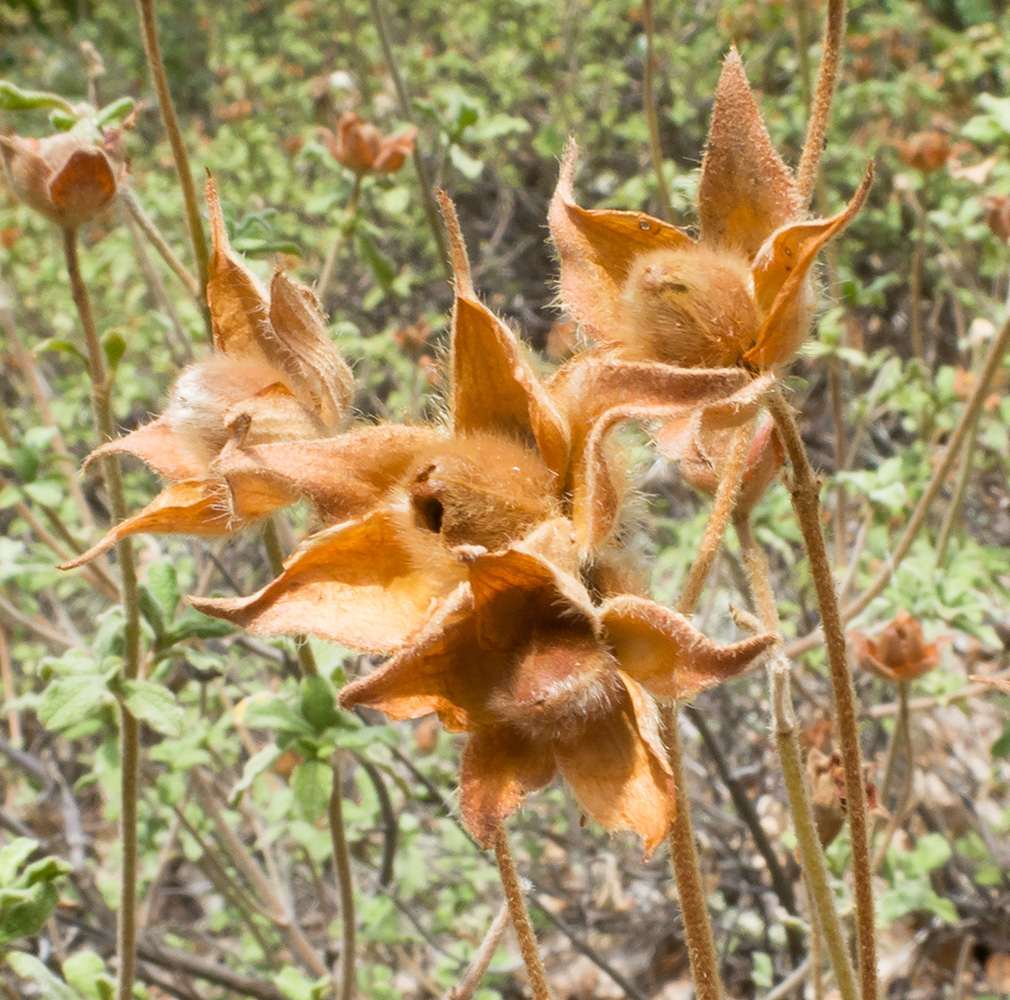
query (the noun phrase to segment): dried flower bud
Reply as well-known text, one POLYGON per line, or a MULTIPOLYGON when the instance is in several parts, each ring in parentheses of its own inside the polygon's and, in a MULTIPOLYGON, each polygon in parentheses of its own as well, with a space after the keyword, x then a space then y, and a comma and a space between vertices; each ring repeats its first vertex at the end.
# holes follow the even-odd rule
POLYGON ((390 173, 399 170, 413 151, 416 128, 412 127, 395 136, 385 136, 373 125, 362 121, 355 113, 348 111, 341 117, 335 134, 328 130, 322 130, 324 142, 333 157, 344 166, 359 176, 375 173, 390 173))
POLYGON ((908 140, 896 140, 895 145, 903 162, 921 173, 931 173, 943 168, 951 156, 952 148, 949 136, 937 130, 929 130, 913 134, 908 140))
MULTIPOLYGON (((825 849, 839 834, 844 824, 847 808, 845 793, 845 774, 840 755, 837 751, 825 754, 816 748, 811 748, 807 761, 807 777, 810 788, 814 820, 820 842, 825 849)), ((868 779, 865 786, 867 806, 870 812, 878 815, 885 814, 879 802, 876 786, 868 779)))
POLYGON ((109 203, 126 174, 126 154, 120 130, 110 130, 104 134, 100 146, 76 131, 53 135, 39 140, 14 136, 0 136, 0 148, 5 174, 13 194, 31 208, 63 228, 74 229, 90 221, 109 203))
POLYGON ((939 645, 943 640, 926 644, 921 624, 902 610, 895 619, 885 627, 877 639, 873 640, 858 632, 852 634, 854 655, 860 667, 886 680, 896 682, 916 679, 937 666, 940 658, 939 645))
POLYGON ((986 222, 993 234, 1002 242, 1010 242, 1010 197, 1003 195, 989 195, 983 201, 986 222))

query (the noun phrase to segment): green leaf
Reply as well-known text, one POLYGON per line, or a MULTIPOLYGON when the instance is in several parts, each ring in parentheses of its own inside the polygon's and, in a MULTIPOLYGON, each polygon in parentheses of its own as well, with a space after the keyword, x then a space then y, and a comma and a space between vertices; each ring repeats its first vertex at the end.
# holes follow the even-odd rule
POLYGON ((124 702, 126 706, 135 717, 143 721, 160 733, 169 737, 177 737, 182 734, 185 718, 183 710, 178 704, 173 694, 161 685, 145 680, 125 680, 123 684, 124 702))
POLYGON ((306 720, 289 705, 281 700, 275 698, 265 702, 251 700, 247 703, 242 722, 249 728, 269 728, 281 733, 296 735, 311 736, 313 731, 306 720))
POLYGON ((327 681, 319 676, 309 676, 302 682, 301 705, 302 714, 317 734, 339 722, 340 714, 336 709, 333 691, 327 681))
POLYGON ((50 972, 40 960, 24 952, 16 951, 6 956, 6 961, 18 976, 39 988, 41 1000, 81 1000, 80 994, 50 972))
POLYGON ((89 949, 82 949, 71 954, 62 964, 62 973, 69 984, 88 997, 94 1000, 102 1000, 102 984, 99 979, 107 978, 105 964, 101 957, 95 952, 89 949))
POLYGON ((52 508, 57 508, 66 496, 66 488, 61 484, 49 479, 45 479, 25 484, 24 493, 41 506, 52 508))
POLYGON ((177 642, 189 638, 212 639, 230 635, 235 631, 235 627, 224 621, 206 616, 191 606, 187 606, 177 620, 168 634, 170 642, 177 642))
POLYGON ((483 162, 472 157, 459 146, 453 143, 449 150, 449 158, 455 168, 468 180, 475 180, 482 174, 484 167, 483 162))
POLYGON ((41 928, 59 901, 58 889, 50 882, 42 882, 28 888, 20 889, 0 889, 0 945, 6 945, 22 937, 33 935, 41 928))
POLYGON ((925 835, 918 840, 909 858, 911 869, 918 873, 929 873, 940 867, 950 859, 952 853, 951 848, 944 836, 938 833, 931 833, 925 835))
POLYGON ((319 819, 326 813, 332 784, 332 773, 330 767, 321 760, 309 760, 295 766, 291 775, 291 787, 295 798, 307 820, 312 821, 319 819))
POLYGON ((5 887, 13 884, 18 871, 31 855, 39 846, 38 841, 27 837, 17 837, 0 849, 0 887, 5 887))
POLYGON ((251 785, 257 776, 267 770, 281 755, 282 751, 276 744, 270 743, 263 747, 248 760, 244 766, 241 778, 232 788, 229 799, 234 804, 251 785))
POLYGON ((59 678, 53 681, 44 692, 36 714, 45 728, 58 730, 77 722, 111 699, 105 680, 98 673, 59 678))

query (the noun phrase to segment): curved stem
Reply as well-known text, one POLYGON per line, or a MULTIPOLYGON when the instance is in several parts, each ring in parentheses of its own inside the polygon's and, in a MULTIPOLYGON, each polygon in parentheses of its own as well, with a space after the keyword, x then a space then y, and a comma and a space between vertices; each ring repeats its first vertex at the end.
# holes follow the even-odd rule
POLYGON ((488 969, 509 921, 509 912, 507 904, 503 904, 496 915, 478 949, 471 964, 462 980, 445 994, 444 1000, 471 1000, 488 969))
POLYGON ((353 883, 342 809, 341 771, 338 749, 331 757, 332 784, 328 810, 328 816, 332 847, 340 901, 340 910, 342 929, 342 938, 338 994, 339 1000, 351 1000, 356 994, 355 943, 356 919, 353 883))
MULTIPOLYGON (((117 920, 117 1000, 132 1000, 136 965, 137 925, 136 917, 137 861, 137 806, 139 786, 139 724, 121 700, 119 707, 120 720, 121 800, 119 831, 122 854, 120 873, 120 893, 117 920)), ((103 443, 115 437, 111 406, 111 385, 106 374, 102 349, 94 321, 89 295, 80 270, 76 230, 66 229, 63 233, 64 254, 74 302, 84 331, 88 357, 93 416, 99 440, 103 443)), ((131 538, 119 540, 116 548, 120 569, 125 620, 122 680, 137 680, 140 668, 140 630, 136 572, 131 538)), ((126 519, 127 513, 118 456, 103 456, 102 467, 114 518, 117 523, 126 519)))
POLYGON ((829 0, 819 72, 810 114, 807 133, 797 172, 797 184, 801 205, 808 206, 815 187, 818 168, 829 121, 845 27, 846 13, 845 0, 829 0))
POLYGON ((203 229, 197 193, 190 168, 188 156, 181 132, 171 95, 161 53, 154 10, 154 0, 136 0, 147 62, 162 118, 170 143, 177 173, 182 191, 187 228, 199 276, 201 296, 205 296, 208 275, 209 255, 203 229))
POLYGON ((866 793, 857 717, 855 691, 846 656, 846 641, 820 520, 819 488, 790 408, 777 390, 769 398, 768 407, 783 437, 793 474, 791 492, 793 507, 804 541, 824 630, 844 775, 853 864, 861 1000, 877 1000, 878 992, 871 862, 867 825, 866 793))
MULTIPOLYGON (((762 626, 780 637, 769 659, 773 729, 784 777, 784 782, 796 833, 799 852, 813 910, 812 927, 825 939, 843 998, 856 1000, 859 995, 844 933, 835 905, 822 845, 818 836, 805 776, 790 688, 790 665, 782 652, 780 623, 767 560, 753 536, 748 518, 740 517, 735 523, 745 569, 762 626)), ((815 973, 820 978, 820 964, 818 960, 815 973)))
POLYGON ((524 902, 522 892, 510 850, 504 826, 500 826, 496 832, 493 846, 509 913, 517 936, 520 948, 530 979, 534 1000, 551 1000, 551 994, 547 983, 545 970, 538 950, 533 929, 524 902))
POLYGON ((644 0, 643 11, 646 39, 646 53, 643 80, 643 107, 649 131, 650 148, 653 167, 656 177, 662 216, 666 221, 673 221, 673 208, 663 169, 663 162, 654 92, 654 84, 656 65, 655 49, 654 0, 644 0))

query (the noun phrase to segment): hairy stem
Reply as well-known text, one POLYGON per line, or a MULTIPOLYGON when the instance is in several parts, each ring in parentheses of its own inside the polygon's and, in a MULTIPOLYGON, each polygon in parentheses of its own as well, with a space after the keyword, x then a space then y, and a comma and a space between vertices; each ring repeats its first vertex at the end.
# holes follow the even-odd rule
MULTIPOLYGON (((451 279, 452 275, 447 248, 433 192, 433 187, 419 144, 415 142, 412 157, 421 190, 423 204, 429 227, 434 237, 440 263, 446 276, 451 279)), ((388 24, 382 0, 369 0, 374 25, 378 34, 385 62, 396 92, 401 118, 411 123, 411 103, 410 96, 400 74, 398 64, 392 46, 388 24)))
POLYGON ((821 58, 816 88, 811 106, 806 138, 797 172, 797 185, 801 205, 808 205, 814 191, 820 159, 830 118, 830 114, 837 76, 846 17, 846 0, 829 0, 821 58))
MULTIPOLYGON (((122 854, 120 869, 120 891, 117 921, 117 1000, 131 1000, 136 969, 137 824, 140 749, 138 722, 121 700, 119 704, 120 727, 121 797, 119 831, 122 854)), ((64 253, 73 298, 86 338, 93 417, 100 443, 113 439, 114 427, 111 405, 111 385, 106 373, 102 349, 94 321, 89 294, 80 270, 76 230, 63 230, 64 253)), ((137 680, 140 669, 140 630, 136 572, 131 538, 119 540, 116 547, 120 569, 122 597, 125 617, 123 665, 120 677, 125 681, 137 680)), ((106 454, 101 461, 114 519, 117 523, 127 519, 127 510, 118 456, 106 454)))
POLYGON ((790 407, 777 391, 770 396, 768 405, 785 444, 793 475, 791 490, 794 511, 803 536, 825 635, 843 769, 851 838, 861 1000, 877 1000, 878 992, 871 862, 867 825, 866 793, 858 726, 855 692, 846 656, 846 641, 836 593, 821 526, 818 486, 790 407))
POLYGON ((504 826, 500 826, 495 834, 494 850, 508 909, 518 940, 520 948, 529 976, 534 1000, 551 1000, 551 994, 547 983, 545 970, 538 950, 533 929, 527 912, 504 826))
POLYGON ((338 979, 338 1000, 351 1000, 356 994, 355 936, 356 926, 355 901, 349 851, 346 837, 342 805, 341 770, 338 750, 331 755, 332 784, 328 807, 328 818, 340 903, 340 912, 342 928, 342 941, 340 957, 340 971, 338 979))
POLYGON ((876 872, 883 861, 894 834, 904 817, 912 791, 914 763, 911 741, 909 695, 910 682, 900 681, 898 687, 898 710, 887 754, 884 777, 880 790, 880 803, 886 807, 895 778, 899 754, 904 756, 905 771, 900 792, 886 824, 873 861, 873 867, 876 872))
POLYGON ((137 9, 140 20, 148 68, 156 94, 163 123, 168 136, 183 197, 186 223, 191 245, 199 276, 201 296, 205 295, 208 277, 209 255, 203 229, 198 198, 190 167, 189 160, 171 95, 161 53, 154 8, 154 0, 137 0, 137 9))
POLYGON ((659 127, 654 94, 654 83, 656 67, 655 45, 654 0, 645 0, 643 10, 646 39, 646 53, 643 80, 643 107, 649 131, 649 138, 652 163, 657 182, 662 218, 668 221, 673 221, 674 215, 668 187, 663 170, 663 160, 660 142, 659 127))
POLYGON ((482 941, 463 979, 446 993, 444 1000, 471 1000, 489 967, 499 943, 508 925, 509 919, 508 904, 503 904, 496 915, 482 941))

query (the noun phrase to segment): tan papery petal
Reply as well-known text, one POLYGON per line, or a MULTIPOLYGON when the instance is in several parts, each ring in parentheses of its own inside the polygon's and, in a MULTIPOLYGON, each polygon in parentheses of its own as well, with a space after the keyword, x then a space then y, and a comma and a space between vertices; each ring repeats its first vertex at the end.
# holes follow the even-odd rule
POLYGON ((162 416, 116 440, 105 443, 90 453, 84 461, 82 469, 87 469, 91 464, 106 454, 130 454, 140 459, 152 469, 171 481, 200 478, 207 475, 207 465, 194 455, 173 429, 169 420, 162 416))
POLYGON ((230 506, 228 491, 223 481, 211 479, 183 480, 173 484, 163 491, 145 508, 113 528, 100 542, 78 557, 61 565, 60 569, 72 569, 89 561, 110 548, 122 539, 141 532, 192 535, 223 535, 244 527, 246 523, 236 518, 230 506))
POLYGON ((299 386, 311 395, 322 423, 330 431, 335 430, 350 404, 353 394, 353 374, 326 332, 320 303, 313 291, 281 271, 276 271, 272 279, 270 289, 270 320, 276 336, 278 360, 299 386))
POLYGON ((208 176, 206 190, 213 248, 209 266, 207 293, 215 349, 234 358, 274 364, 275 360, 264 346, 275 339, 269 316, 270 307, 266 291, 260 282, 231 249, 215 181, 208 176))
POLYGON ((699 183, 698 206, 702 243, 736 248, 752 259, 767 238, 782 225, 796 218, 802 208, 794 178, 773 147, 752 93, 738 52, 733 46, 725 59, 720 77, 699 183))
POLYGON ((806 293, 808 272, 821 248, 851 222, 866 199, 873 179, 872 164, 846 208, 831 218, 793 224, 778 232, 760 249, 752 268, 756 299, 768 312, 759 331, 755 345, 743 357, 744 363, 759 368, 766 368, 788 360, 801 344, 809 329, 813 309, 812 296, 806 293))
POLYGON ((706 689, 738 675, 751 666, 756 658, 774 643, 776 637, 770 633, 726 645, 715 643, 696 630, 685 617, 650 600, 629 595, 610 598, 601 608, 600 615, 607 640, 624 670, 654 696, 669 699, 688 699, 706 689))
POLYGON ((117 178, 106 154, 98 148, 83 148, 74 152, 50 180, 49 193, 53 203, 69 220, 78 219, 87 221, 114 196, 117 188, 117 178))
POLYGON ((468 585, 463 585, 447 598, 437 615, 412 637, 409 646, 375 671, 344 688, 340 696, 340 704, 346 708, 361 704, 381 710, 392 719, 417 718, 436 711, 444 727, 451 732, 463 732, 498 724, 498 720, 487 704, 494 687, 512 666, 513 652, 483 649, 478 641, 472 594, 468 585))
POLYGON ((520 806, 526 795, 549 784, 558 769, 550 747, 533 740, 506 726, 496 726, 475 733, 468 740, 462 756, 460 783, 460 807, 465 823, 483 847, 489 848, 501 823, 520 806))
POLYGON ((454 206, 444 191, 438 193, 448 236, 455 279, 455 298, 451 324, 452 362, 452 426, 456 434, 486 432, 524 439, 536 444, 547 467, 563 480, 568 455, 568 429, 520 346, 516 335, 476 297, 468 257, 454 206))
POLYGON ((689 246, 694 242, 684 231, 642 212, 584 209, 575 204, 572 184, 578 152, 574 141, 570 141, 563 160, 558 184, 551 203, 548 217, 551 234, 560 261, 560 293, 565 309, 595 338, 606 342, 622 322, 621 298, 625 280, 638 255, 663 248, 689 246))
POLYGON ((353 648, 374 652, 391 652, 429 618, 438 600, 446 596, 466 574, 434 539, 425 549, 425 562, 415 561, 423 540, 411 545, 404 541, 402 519, 393 511, 379 510, 359 520, 346 522, 311 536, 286 562, 281 575, 250 597, 218 599, 192 598, 191 603, 203 613, 221 618, 259 634, 307 633, 353 648))
POLYGON ((325 521, 331 524, 365 514, 376 506, 391 487, 404 478, 420 453, 446 441, 445 433, 435 428, 400 425, 378 425, 357 430, 338 437, 245 447, 235 443, 229 444, 214 465, 215 470, 233 485, 244 479, 260 479, 273 489, 294 491, 315 505, 325 521))
POLYGON ((637 722, 636 709, 628 689, 622 684, 610 711, 587 726, 577 739, 565 744, 557 744, 555 750, 558 767, 589 814, 607 830, 632 830, 642 837, 647 853, 651 854, 666 836, 675 815, 675 788, 668 764, 655 747, 644 739, 637 722))
POLYGON ((326 430, 314 409, 297 398, 286 386, 279 382, 268 386, 242 401, 228 408, 224 415, 224 424, 239 436, 243 445, 254 446, 258 444, 281 443, 319 438, 326 430))
POLYGON ((53 174, 53 169, 39 153, 34 150, 29 143, 19 137, 0 135, 0 152, 8 181, 15 196, 34 210, 51 219, 54 210, 49 193, 49 182, 53 174))

